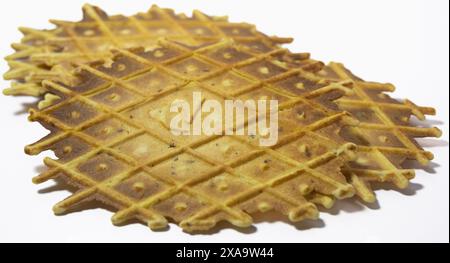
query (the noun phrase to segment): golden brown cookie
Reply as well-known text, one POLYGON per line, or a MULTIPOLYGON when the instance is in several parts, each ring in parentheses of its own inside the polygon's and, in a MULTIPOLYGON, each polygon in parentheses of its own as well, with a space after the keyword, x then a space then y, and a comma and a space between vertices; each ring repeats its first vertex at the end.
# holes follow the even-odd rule
MULTIPOLYGON (((50 20, 57 28, 50 30, 40 30, 28 28, 19 28, 24 35, 21 42, 11 45, 17 51, 6 58, 11 70, 4 74, 4 79, 15 80, 10 88, 4 90, 4 94, 11 95, 26 95, 37 96, 42 95, 46 92, 40 84, 42 80, 50 79, 72 84, 73 78, 71 71, 73 63, 82 63, 111 57, 111 48, 124 48, 143 47, 149 50, 153 49, 159 38, 166 38, 190 45, 197 45, 211 43, 226 38, 233 39, 254 53, 264 53, 282 43, 288 43, 293 40, 289 38, 270 37, 258 32, 253 25, 245 23, 236 23, 228 22, 226 17, 209 16, 194 10, 192 17, 181 14, 176 14, 172 9, 165 9, 153 6, 146 12, 127 17, 120 15, 109 16, 99 8, 86 4, 83 8, 83 20, 76 22, 50 20)), ((301 57, 305 63, 309 63, 308 54, 296 54, 297 58, 301 57)), ((49 97, 42 106, 50 104, 53 98, 49 97)))

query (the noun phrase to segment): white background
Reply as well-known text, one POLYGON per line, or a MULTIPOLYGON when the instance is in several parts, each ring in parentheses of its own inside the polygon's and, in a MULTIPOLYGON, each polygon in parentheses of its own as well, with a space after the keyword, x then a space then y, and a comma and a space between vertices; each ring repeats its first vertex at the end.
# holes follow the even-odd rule
MULTIPOLYGON (((242 232, 235 229, 223 229, 217 233, 194 235, 184 233, 173 224, 168 231, 153 232, 139 223, 117 228, 110 223, 111 212, 101 209, 93 209, 64 216, 54 216, 51 207, 69 194, 65 190, 45 192, 52 189, 53 182, 34 186, 30 179, 41 171, 42 158, 51 154, 46 153, 33 157, 24 154, 23 147, 45 135, 46 131, 36 123, 27 122, 27 115, 21 112, 24 104, 34 99, 0 96, 0 149, 2 162, 0 185, 0 241, 7 242, 37 241, 132 242, 324 242, 418 242, 449 242, 449 182, 448 178, 449 66, 449 17, 447 0, 423 1, 400 0, 352 1, 294 1, 290 0, 260 1, 225 0, 221 1, 156 1, 160 6, 174 8, 179 12, 189 12, 193 9, 199 9, 209 14, 221 15, 228 14, 233 22, 246 21, 257 25, 260 30, 270 35, 289 36, 295 37, 295 43, 289 46, 294 51, 309 51, 317 59, 325 61, 342 61, 358 75, 368 80, 393 83, 397 86, 396 97, 403 98, 407 97, 418 104, 436 107, 438 115, 430 118, 428 124, 436 125, 443 130, 444 136, 438 140, 430 139, 420 141, 437 156, 427 171, 419 170, 409 189, 401 191, 381 190, 377 192, 378 204, 366 208, 353 200, 340 202, 331 213, 321 213, 321 221, 303 223, 296 226, 279 222, 266 222, 255 224, 255 228, 242 232)), ((0 56, 11 54, 10 43, 20 40, 21 35, 17 30, 18 26, 41 28, 51 28, 48 19, 80 20, 83 1, 32 1, 15 0, 0 2, 1 35, 0 46, 0 56)), ((112 14, 119 13, 130 15, 148 8, 152 1, 91 1, 112 14)), ((3 61, 0 65, 0 73, 7 70, 7 64, 3 61)), ((9 82, 1 81, 2 88, 7 86, 9 82)))

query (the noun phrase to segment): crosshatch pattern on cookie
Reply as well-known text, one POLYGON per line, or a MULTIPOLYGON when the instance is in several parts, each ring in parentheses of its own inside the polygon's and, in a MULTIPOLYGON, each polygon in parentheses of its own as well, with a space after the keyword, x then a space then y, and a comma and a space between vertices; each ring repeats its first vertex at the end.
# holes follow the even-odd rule
POLYGON ((38 183, 60 176, 79 187, 79 191, 54 206, 55 213, 64 213, 83 201, 94 198, 110 204, 118 210, 112 219, 115 224, 127 222, 132 218, 137 218, 147 223, 153 229, 164 228, 171 219, 187 231, 206 230, 223 220, 242 228, 251 225, 253 213, 274 210, 285 215, 292 221, 318 218, 317 204, 330 207, 334 198, 346 198, 354 195, 354 189, 340 172, 344 163, 352 158, 354 145, 335 138, 341 126, 349 120, 345 112, 335 112, 325 107, 335 98, 341 96, 346 88, 342 84, 324 85, 311 88, 301 96, 291 96, 274 86, 278 81, 289 78, 306 74, 301 68, 285 68, 277 64, 277 56, 287 51, 280 49, 257 55, 247 53, 228 40, 202 47, 188 47, 171 41, 161 41, 157 49, 148 52, 143 49, 117 50, 112 64, 96 63, 80 66, 78 74, 95 75, 97 80, 93 82, 87 76, 82 90, 49 80, 45 82, 47 88, 62 98, 55 104, 42 110, 31 110, 30 119, 41 123, 52 132, 40 141, 26 147, 26 153, 36 154, 49 148, 60 153, 56 161, 47 157, 44 161, 49 169, 33 179, 38 183), (280 136, 277 144, 271 147, 259 147, 252 136, 172 136, 167 126, 167 105, 176 97, 191 93, 196 90, 217 100, 243 98, 250 93, 259 96, 285 98, 280 104, 280 136), (133 84, 136 80, 155 71, 166 77, 160 79, 160 89, 150 93, 133 84), (242 89, 219 82, 225 92, 211 86, 211 80, 229 73, 250 83, 242 89), (236 59, 236 63, 226 63, 209 55, 222 48, 235 49, 245 59, 236 59), (159 53, 158 61, 153 60, 154 53, 159 53), (260 74, 270 75, 261 79, 260 74))

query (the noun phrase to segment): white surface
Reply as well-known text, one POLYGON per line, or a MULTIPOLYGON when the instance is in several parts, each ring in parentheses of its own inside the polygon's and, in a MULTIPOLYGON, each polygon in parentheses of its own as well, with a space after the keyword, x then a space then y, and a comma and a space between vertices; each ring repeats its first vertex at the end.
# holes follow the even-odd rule
MULTIPOLYGON (((159 5, 190 13, 194 7, 210 14, 229 14, 231 21, 245 21, 256 24, 261 31, 271 34, 296 37, 296 42, 290 46, 294 51, 307 51, 312 53, 316 59, 342 61, 358 75, 368 80, 393 83, 397 86, 396 97, 403 98, 407 97, 418 104, 433 106, 438 110, 438 116, 430 118, 430 123, 442 129, 444 134, 440 140, 423 140, 436 157, 432 164, 433 173, 419 171, 410 188, 402 193, 391 190, 378 190, 379 208, 372 209, 347 202, 339 206, 344 209, 335 214, 321 213, 321 220, 308 229, 298 230, 294 226, 280 222, 255 224, 257 229, 244 234, 230 228, 211 235, 191 235, 184 233, 176 226, 172 225, 168 231, 152 232, 140 223, 117 228, 110 223, 111 212, 101 209, 97 209, 61 216, 54 216, 51 210, 53 205, 68 195, 66 191, 43 193, 37 192, 54 184, 32 185, 31 180, 47 153, 32 158, 24 154, 23 146, 41 138, 46 132, 39 124, 26 122, 26 114, 15 114, 22 109, 21 104, 33 99, 0 96, 1 144, 1 154, 2 166, 0 190, 0 241, 44 241, 165 242, 355 242, 378 241, 382 242, 449 241, 449 186, 448 173, 449 71, 448 0, 402 1, 281 1, 227 1, 158 1, 159 5)), ((4 56, 12 52, 8 44, 19 40, 21 36, 16 27, 21 26, 49 28, 48 18, 75 20, 80 18, 80 8, 84 1, 15 1, 1 1, 0 14, 2 25, 0 55, 4 56)), ((151 1, 91 1, 111 13, 131 14, 148 9, 151 1)), ((5 62, 0 64, 0 73, 8 70, 5 62)), ((8 82, 1 81, 2 87, 8 86, 8 82)), ((301 224, 304 229, 309 224, 301 224)))

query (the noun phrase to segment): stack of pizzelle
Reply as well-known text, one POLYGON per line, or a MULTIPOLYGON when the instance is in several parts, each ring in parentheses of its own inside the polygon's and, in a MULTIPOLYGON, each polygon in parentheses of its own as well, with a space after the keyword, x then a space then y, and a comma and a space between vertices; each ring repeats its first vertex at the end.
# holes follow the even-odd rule
MULTIPOLYGON (((355 76, 340 63, 325 64, 310 58, 308 53, 293 53, 279 45, 293 41, 289 38, 270 37, 257 31, 253 25, 228 22, 227 17, 213 17, 194 10, 192 17, 154 6, 149 11, 131 16, 110 16, 95 6, 85 5, 83 9, 84 18, 79 22, 51 21, 57 26, 52 30, 20 29, 25 35, 20 43, 12 45, 16 52, 6 58, 11 68, 3 77, 13 80, 11 87, 3 91, 7 95, 28 95, 42 97, 37 107, 30 109, 30 120, 39 122, 50 131, 49 135, 25 148, 27 154, 35 154, 51 149, 58 159, 44 158, 48 169, 33 179, 36 184, 60 177, 80 190, 54 206, 55 214, 64 214, 84 202, 95 199, 110 205, 117 210, 112 218, 113 224, 123 224, 137 218, 153 229, 165 228, 169 221, 177 222, 185 231, 209 230, 223 220, 239 227, 247 227, 262 213, 274 211, 287 216, 292 222, 319 218, 318 206, 325 210, 332 207, 336 199, 350 198, 356 195, 366 202, 374 202, 376 198, 371 186, 373 182, 392 184, 399 188, 406 188, 415 171, 403 165, 408 158, 426 165, 434 156, 419 145, 415 137, 440 136, 440 129, 416 126, 409 121, 413 115, 420 120, 435 113, 433 108, 417 106, 408 100, 400 102, 386 94, 394 90, 393 85, 365 81, 355 76), (258 145, 258 136, 228 135, 175 135, 170 132, 170 121, 175 113, 169 109, 172 102, 181 99, 192 100, 193 92, 201 92, 203 99, 214 99, 222 103, 228 99, 276 99, 279 103, 279 139, 275 145, 268 147, 258 145)), ((247 126, 256 121, 249 117, 244 121, 247 126)), ((193 109, 192 117, 199 112, 193 109)))

